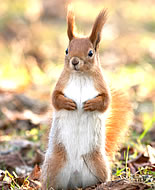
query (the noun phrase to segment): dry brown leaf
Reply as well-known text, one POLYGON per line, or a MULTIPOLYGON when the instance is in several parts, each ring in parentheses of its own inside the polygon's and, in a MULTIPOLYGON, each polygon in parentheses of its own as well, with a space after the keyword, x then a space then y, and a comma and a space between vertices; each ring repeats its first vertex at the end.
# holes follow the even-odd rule
POLYGON ((142 154, 141 152, 135 159, 127 161, 129 162, 127 163, 138 163, 136 164, 148 163, 149 161, 149 157, 148 156, 144 156, 143 152, 142 154))
POLYGON ((135 174, 139 169, 141 167, 151 166, 152 165, 149 160, 150 158, 148 156, 144 156, 143 152, 142 154, 141 152, 136 158, 128 161, 127 162, 128 167, 129 167, 132 174, 135 174))
POLYGON ((34 180, 39 180, 41 172, 41 170, 39 166, 37 165, 35 165, 35 166, 29 177, 29 179, 34 180))

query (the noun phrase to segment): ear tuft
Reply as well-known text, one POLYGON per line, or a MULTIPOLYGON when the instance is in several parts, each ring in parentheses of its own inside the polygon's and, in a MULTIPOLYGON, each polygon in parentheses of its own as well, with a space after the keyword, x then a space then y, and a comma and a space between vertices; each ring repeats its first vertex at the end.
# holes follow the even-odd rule
POLYGON ((68 37, 70 41, 74 38, 75 23, 75 18, 73 8, 71 4, 68 5, 67 14, 67 22, 68 26, 67 31, 68 37))
POLYGON ((89 38, 93 45, 95 50, 98 48, 99 43, 101 39, 101 37, 102 29, 106 21, 107 16, 107 12, 105 9, 101 11, 97 17, 93 26, 91 34, 89 38))

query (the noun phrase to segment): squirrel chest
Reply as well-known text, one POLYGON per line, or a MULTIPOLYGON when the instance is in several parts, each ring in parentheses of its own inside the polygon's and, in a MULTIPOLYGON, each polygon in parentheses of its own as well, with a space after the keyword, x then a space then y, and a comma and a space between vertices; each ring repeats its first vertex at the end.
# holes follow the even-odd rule
MULTIPOLYGON (((103 127, 106 114, 101 113, 97 111, 90 112, 88 111, 84 111, 83 106, 84 102, 97 96, 98 94, 97 90, 95 89, 93 79, 89 76, 83 75, 79 73, 75 73, 71 75, 69 80, 63 92, 66 97, 72 99, 77 105, 77 109, 73 111, 69 111, 65 110, 55 111, 55 124, 54 123, 52 127, 54 127, 54 125, 58 125, 60 126, 57 126, 59 132, 58 134, 58 138, 60 142, 64 145, 69 156, 74 157, 76 157, 74 159, 93 150, 93 148, 100 144, 101 144, 101 139, 100 137, 105 130, 105 127, 103 127)), ((104 133, 103 137, 106 135, 104 133)))
POLYGON ((87 76, 81 73, 74 73, 72 74, 71 74, 68 82, 65 88, 64 89, 64 95, 69 98, 73 100, 77 105, 77 111, 82 111, 83 104, 84 102, 97 96, 98 94, 98 93, 95 88, 93 80, 91 76, 87 76))

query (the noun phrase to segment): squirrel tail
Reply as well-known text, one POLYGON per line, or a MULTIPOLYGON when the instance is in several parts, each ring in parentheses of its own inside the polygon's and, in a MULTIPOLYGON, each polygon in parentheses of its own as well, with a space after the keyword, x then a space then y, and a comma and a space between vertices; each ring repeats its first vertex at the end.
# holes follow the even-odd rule
POLYGON ((106 121, 106 152, 110 159, 112 160, 115 152, 116 152, 121 144, 122 143, 123 143, 127 134, 129 126, 129 122, 131 118, 131 105, 126 95, 119 90, 117 91, 113 89, 111 91, 111 95, 112 99, 110 107, 110 112, 106 121))

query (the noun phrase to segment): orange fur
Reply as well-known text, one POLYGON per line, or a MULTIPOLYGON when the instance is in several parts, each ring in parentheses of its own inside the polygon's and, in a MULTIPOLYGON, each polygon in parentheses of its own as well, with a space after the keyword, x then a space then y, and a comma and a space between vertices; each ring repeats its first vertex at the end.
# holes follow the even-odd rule
POLYGON ((67 18, 68 27, 67 31, 68 37, 70 41, 74 38, 75 23, 75 17, 71 6, 68 7, 67 18))
POLYGON ((45 190, 50 189, 50 188, 55 186, 56 178, 57 174, 58 174, 60 169, 62 168, 66 161, 66 152, 64 146, 60 144, 56 144, 54 148, 54 150, 51 156, 48 160, 44 162, 42 169, 41 179, 42 183, 42 190, 45 190))
POLYGON ((101 39, 101 35, 102 29, 106 21, 106 10, 102 10, 96 19, 94 24, 93 27, 91 34, 89 38, 92 43, 93 44, 95 49, 99 48, 98 47, 98 45, 101 39))
POLYGON ((76 37, 70 42, 69 47, 69 57, 80 57, 84 59, 86 59, 86 55, 87 55, 89 49, 93 49, 93 47, 89 39, 87 38, 78 38, 76 37))
POLYGON ((113 89, 111 89, 111 94, 112 98, 110 106, 110 112, 106 121, 106 151, 111 160, 118 149, 120 145, 124 142, 124 139, 127 135, 128 128, 129 126, 129 122, 131 118, 131 105, 127 97, 124 93, 119 90, 113 89))
POLYGON ((97 147, 95 151, 94 149, 94 151, 83 156, 83 158, 86 164, 89 169, 98 180, 100 182, 104 182, 108 180, 106 179, 110 180, 110 176, 108 176, 108 166, 107 168, 108 162, 107 164, 108 160, 107 159, 103 157, 103 156, 98 148, 97 147), (94 173, 90 170, 94 167, 96 172, 94 173))
POLYGON ((101 112, 102 112, 106 111, 109 106, 111 97, 108 87, 106 83, 102 74, 102 73, 101 69, 99 65, 96 65, 91 72, 91 74, 93 78, 96 90, 100 93, 99 94, 96 98, 97 101, 95 102, 99 105, 96 106, 100 109, 96 109, 101 112))
POLYGON ((104 112, 106 110, 107 106, 105 104, 104 100, 108 98, 103 94, 102 94, 100 95, 99 95, 96 97, 92 99, 87 101, 84 105, 84 110, 87 111, 97 111, 104 112))

